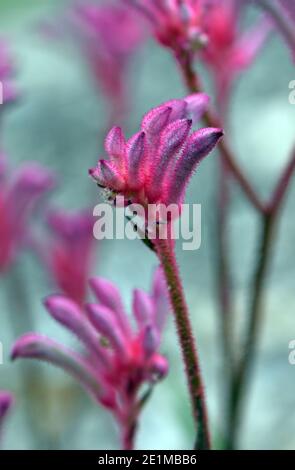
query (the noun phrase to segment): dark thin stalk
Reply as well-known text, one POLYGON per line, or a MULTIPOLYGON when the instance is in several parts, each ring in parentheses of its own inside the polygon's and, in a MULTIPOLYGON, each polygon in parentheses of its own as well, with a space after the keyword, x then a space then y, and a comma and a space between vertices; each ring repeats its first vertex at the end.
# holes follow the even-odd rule
POLYGON ((261 237, 260 247, 258 255, 258 261, 254 278, 253 287, 253 294, 250 305, 250 313, 246 336, 246 340, 243 353, 234 380, 230 400, 230 413, 229 432, 227 438, 227 449, 235 449, 237 444, 237 437, 238 433, 243 401, 249 376, 252 370, 263 316, 263 297, 269 264, 274 230, 275 217, 275 213, 269 213, 264 215, 261 237))
MULTIPOLYGON (((247 198, 258 212, 263 213, 265 212, 265 207, 258 195, 247 178, 239 167, 227 141, 225 135, 218 143, 218 148, 224 161, 226 164, 229 171, 240 186, 247 198)), ((184 77, 185 82, 189 91, 195 93, 202 91, 197 75, 193 69, 191 57, 188 54, 178 60, 184 77)), ((221 127, 219 120, 209 109, 203 116, 204 123, 209 127, 217 128, 221 127)))
POLYGON ((173 244, 170 240, 165 240, 157 239, 155 242, 157 253, 164 271, 169 291, 170 299, 175 318, 178 336, 184 361, 194 418, 197 429, 196 449, 210 449, 210 442, 206 404, 205 402, 204 391, 197 352, 193 336, 191 323, 181 281, 173 244))
POLYGON ((227 445, 230 450, 236 448, 238 435, 240 416, 242 412, 243 403, 243 399, 249 378, 253 365, 263 313, 263 297, 266 279, 271 257, 272 242, 274 238, 274 232, 275 226, 282 204, 290 183, 295 171, 295 148, 290 159, 279 180, 268 205, 268 212, 264 214, 260 249, 256 271, 253 286, 254 286, 253 295, 250 307, 250 315, 248 327, 246 335, 246 341, 244 351, 232 385, 230 405, 231 412, 230 415, 229 432, 227 438, 227 445))

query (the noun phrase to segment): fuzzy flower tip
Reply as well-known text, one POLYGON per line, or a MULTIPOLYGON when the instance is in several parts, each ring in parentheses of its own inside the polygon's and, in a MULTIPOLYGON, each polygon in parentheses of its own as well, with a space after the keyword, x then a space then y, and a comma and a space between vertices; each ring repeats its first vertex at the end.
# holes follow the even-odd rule
POLYGON ((209 99, 206 94, 195 94, 183 99, 177 99, 169 101, 151 110, 143 117, 140 131, 126 141, 121 129, 117 127, 112 128, 105 139, 105 148, 109 160, 99 160, 97 167, 88 171, 100 187, 104 188, 113 196, 119 194, 123 196, 126 204, 139 203, 146 207, 149 204, 179 204, 183 201, 186 185, 198 164, 215 146, 223 133, 221 129, 209 128, 202 129, 192 132, 193 123, 199 119, 207 107, 209 99))
POLYGON ((51 210, 48 215, 47 220, 50 231, 50 239, 46 247, 41 247, 40 253, 59 290, 82 306, 85 300, 87 285, 87 281, 91 273, 92 263, 95 257, 95 240, 92 233, 93 219, 91 212, 87 210, 72 213, 60 210, 51 210))
POLYGON ((14 403, 14 398, 12 394, 6 391, 1 391, 0 389, 0 432, 1 432, 4 420, 14 403))
POLYGON ((45 300, 45 306, 53 318, 77 337, 84 347, 84 352, 77 353, 46 337, 33 333, 27 334, 16 341, 12 351, 12 359, 21 358, 33 358, 48 362, 63 369, 79 380, 95 400, 112 412, 119 424, 125 444, 130 428, 136 420, 143 398, 142 384, 153 384, 168 373, 168 361, 158 352, 163 329, 169 308, 167 287, 160 267, 155 274, 151 294, 139 289, 134 291, 133 304, 133 311, 135 327, 133 327, 125 312, 119 291, 111 282, 101 278, 91 278, 90 285, 97 300, 95 303, 87 304, 84 309, 66 296, 51 296, 45 300))
POLYGON ((4 156, 0 154, 0 183, 1 181, 0 193, 0 272, 8 268, 14 260, 17 253, 22 246, 27 243, 31 233, 29 229, 29 222, 33 213, 35 212, 37 205, 43 195, 54 187, 54 177, 48 170, 35 163, 27 163, 20 168, 14 175, 8 175, 6 166, 4 156))

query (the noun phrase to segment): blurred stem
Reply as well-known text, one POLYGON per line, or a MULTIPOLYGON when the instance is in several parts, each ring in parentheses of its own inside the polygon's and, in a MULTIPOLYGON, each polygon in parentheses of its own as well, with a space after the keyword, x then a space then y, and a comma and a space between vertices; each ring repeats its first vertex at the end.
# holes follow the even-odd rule
MULTIPOLYGON (((259 212, 263 213, 265 212, 265 208, 256 192, 247 178, 239 167, 233 154, 229 146, 225 136, 218 142, 218 147, 223 160, 226 164, 229 171, 240 186, 247 198, 251 203, 259 212)), ((193 67, 193 62, 190 54, 183 54, 178 60, 187 88, 192 93, 202 92, 202 88, 197 75, 193 67)), ((203 119, 207 127, 221 128, 220 120, 209 110, 203 114, 203 119)))
MULTIPOLYGON (((285 12, 279 4, 273 0, 257 0, 257 4, 263 9, 271 15, 277 25, 283 33, 288 42, 293 45, 294 50, 295 48, 295 31, 293 22, 289 18, 287 11, 285 12)), ((289 0, 290 2, 295 0, 289 0)))
POLYGON ((137 421, 133 421, 129 425, 125 427, 123 432, 122 439, 123 450, 134 450, 134 442, 136 433, 137 425, 137 421))
MULTIPOLYGON (((217 260, 218 266, 217 281, 219 313, 222 334, 221 339, 223 354, 223 380, 224 386, 225 402, 227 402, 227 398, 233 378, 233 372, 234 364, 232 346, 232 333, 233 315, 231 293, 230 270, 228 255, 228 244, 227 235, 229 186, 228 175, 228 171, 225 163, 220 157, 220 167, 217 215, 217 260)), ((228 409, 225 409, 225 417, 227 420, 228 409)))
POLYGON ((210 449, 210 442, 206 404, 205 402, 204 391, 197 352, 192 331, 192 326, 190 321, 188 309, 184 295, 180 274, 176 259, 173 241, 158 238, 155 242, 157 253, 164 271, 168 287, 171 302, 174 313, 177 329, 178 336, 182 352, 190 394, 192 408, 197 431, 196 449, 210 449))
POLYGON ((256 351, 258 338, 262 321, 263 311, 263 297, 266 278, 270 261, 270 257, 275 221, 276 212, 271 212, 263 215, 263 220, 261 238, 257 265, 254 278, 252 299, 250 305, 250 310, 249 323, 247 328, 245 345, 243 353, 233 381, 230 399, 230 417, 228 429, 228 435, 226 440, 228 449, 236 449, 236 443, 239 426, 239 422, 245 391, 250 373, 252 369, 256 351))
POLYGON ((240 417, 242 409, 245 392, 254 361, 263 313, 263 296, 266 278, 271 258, 271 249, 273 244, 276 221, 280 211, 282 204, 290 183, 295 171, 295 147, 292 152, 291 157, 282 174, 272 195, 267 211, 262 217, 262 229, 260 246, 253 286, 253 294, 250 306, 250 314, 244 350, 237 370, 235 374, 230 397, 230 419, 228 428, 227 445, 228 449, 236 449, 240 417))

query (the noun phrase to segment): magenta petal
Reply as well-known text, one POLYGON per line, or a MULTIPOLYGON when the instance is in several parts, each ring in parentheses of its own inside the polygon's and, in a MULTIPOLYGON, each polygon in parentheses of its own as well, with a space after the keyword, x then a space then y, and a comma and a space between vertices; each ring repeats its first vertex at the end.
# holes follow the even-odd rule
POLYGON ((187 104, 185 100, 183 99, 174 99, 165 103, 166 108, 167 107, 172 109, 171 110, 169 117, 169 121, 170 123, 179 119, 183 119, 183 118, 187 117, 187 104))
POLYGON ((114 319, 114 312, 104 306, 96 304, 87 304, 86 307, 88 317, 90 321, 96 330, 108 340, 115 350, 117 352, 122 356, 126 356, 126 342, 121 330, 118 325, 114 319))
POLYGON ((105 365, 107 364, 107 357, 104 350, 99 345, 99 339, 95 331, 92 326, 87 320, 84 313, 80 309, 77 304, 67 297, 60 295, 56 295, 47 298, 44 303, 47 309, 53 318, 77 336, 86 347, 96 358, 100 364, 105 365))
POLYGON ((12 350, 11 355, 12 360, 20 358, 29 358, 44 361, 61 368, 71 375, 76 379, 97 399, 101 397, 102 392, 101 388, 96 379, 95 373, 85 359, 69 349, 64 347, 58 343, 44 336, 36 334, 26 334, 18 339, 15 343, 12 350))
POLYGON ((153 321, 154 315, 154 305, 152 300, 149 294, 144 291, 136 288, 133 292, 133 312, 140 330, 142 330, 145 326, 153 321))
POLYGON ((160 146, 157 154, 157 158, 155 158, 153 173, 151 177, 151 182, 149 186, 149 194, 151 197, 155 196, 161 192, 161 187, 170 163, 175 157, 187 138, 191 128, 192 121, 187 119, 180 120, 177 120, 168 125, 162 133, 160 141, 160 146))
POLYGON ((126 153, 128 165, 128 186, 133 189, 140 188, 144 181, 144 163, 146 151, 146 138, 145 133, 142 131, 133 136, 127 143, 126 148, 126 153))
POLYGON ((89 280, 90 286, 98 301, 105 306, 116 313, 117 321, 121 328, 124 333, 129 335, 130 329, 125 311, 123 305, 120 293, 117 287, 111 282, 103 278, 99 277, 96 277, 89 280))
POLYGON ((159 345, 159 334, 157 330, 153 326, 149 325, 148 325, 145 329, 143 333, 143 349, 147 358, 151 357, 157 349, 159 345))
POLYGON ((154 147, 159 139, 160 134, 167 124, 169 120, 170 115, 172 111, 171 107, 164 105, 162 105, 153 109, 146 114, 142 120, 141 129, 146 133, 148 141, 152 148, 154 147))
POLYGON ((90 169, 89 172, 90 176, 97 181, 99 185, 108 188, 118 191, 122 190, 125 184, 124 180, 115 166, 113 162, 104 160, 100 160, 96 168, 90 169))
POLYGON ((221 129, 213 128, 203 128, 205 129, 200 129, 191 135, 176 165, 167 190, 167 203, 178 203, 182 202, 186 186, 196 167, 202 159, 210 153, 216 145, 219 139, 222 137, 223 133, 221 129))
POLYGON ((121 128, 119 127, 113 127, 109 132, 105 140, 105 149, 106 151, 111 157, 120 158, 124 155, 125 141, 125 139, 121 128))

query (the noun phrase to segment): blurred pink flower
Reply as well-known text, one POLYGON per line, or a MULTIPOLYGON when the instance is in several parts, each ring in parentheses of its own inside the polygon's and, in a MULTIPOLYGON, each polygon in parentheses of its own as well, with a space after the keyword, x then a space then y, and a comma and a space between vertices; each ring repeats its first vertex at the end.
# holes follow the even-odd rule
POLYGON ((26 163, 16 171, 14 175, 8 176, 3 155, 0 155, 0 254, 0 272, 8 269, 13 262, 20 248, 28 241, 29 235, 29 221, 41 196, 54 186, 54 179, 52 174, 41 166, 35 163, 26 163))
POLYGON ((63 369, 79 380, 95 400, 111 411, 120 427, 124 448, 131 448, 138 416, 146 394, 140 389, 144 383, 154 384, 168 373, 168 364, 166 359, 158 353, 165 320, 169 310, 168 295, 162 271, 158 269, 155 274, 151 294, 139 289, 134 291, 133 304, 133 315, 137 326, 133 328, 125 312, 119 291, 111 282, 101 278, 91 278, 90 285, 98 302, 86 305, 84 310, 66 296, 50 296, 45 301, 45 305, 51 316, 59 323, 75 334, 84 346, 84 353, 77 353, 46 337, 34 333, 27 334, 17 340, 12 351, 12 358, 33 358, 49 362, 63 369))
POLYGON ((0 438, 1 436, 2 429, 3 427, 4 421, 7 415, 14 403, 14 399, 12 394, 6 391, 4 391, 0 390, 0 438))
POLYGON ((74 24, 78 38, 80 38, 83 50, 99 86, 104 92, 108 100, 112 105, 112 119, 117 118, 125 113, 128 106, 129 97, 128 92, 129 70, 131 61, 143 40, 145 36, 143 24, 140 17, 131 9, 113 2, 108 2, 101 5, 89 4, 79 6, 74 13, 74 24))
POLYGON ((185 51, 191 51, 200 47, 206 39, 202 28, 203 14, 204 16, 206 6, 204 0, 122 0, 133 6, 144 15, 150 23, 155 37, 159 43, 166 47, 170 48, 178 55, 185 51))
POLYGON ((91 273, 91 269, 95 256, 95 240, 92 232, 93 218, 90 212, 86 210, 73 213, 55 210, 50 212, 48 216, 48 222, 51 232, 51 239, 47 245, 42 247, 41 251, 47 265, 57 285, 63 293, 81 305, 85 300, 87 285, 87 281, 91 273))
POLYGON ((191 176, 199 163, 215 146, 222 134, 220 129, 209 128, 201 129, 191 133, 194 122, 199 119, 207 107, 209 99, 206 94, 195 94, 183 99, 177 99, 166 102, 148 112, 144 117, 141 124, 141 130, 126 142, 120 127, 114 127, 108 134, 105 143, 105 148, 110 160, 99 160, 97 167, 89 170, 90 174, 100 186, 116 194, 124 196, 125 204, 138 203, 145 207, 149 204, 182 204, 184 197, 185 189, 191 176))
POLYGON ((0 38, 0 83, 2 86, 1 94, 3 95, 0 98, 4 99, 2 104, 0 101, 0 105, 8 103, 14 100, 17 96, 17 91, 12 79, 14 71, 14 65, 12 61, 8 45, 6 41, 0 38))
POLYGON ((271 23, 264 17, 256 22, 256 24, 245 32, 242 32, 240 22, 245 4, 244 0, 208 0, 208 7, 204 20, 203 27, 207 35, 207 43, 201 52, 201 57, 212 71, 216 87, 218 102, 221 108, 226 108, 233 83, 239 74, 250 66, 255 59, 268 36, 271 29, 271 23))

